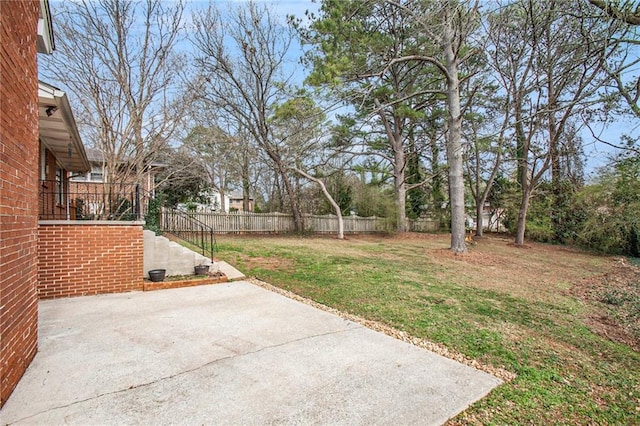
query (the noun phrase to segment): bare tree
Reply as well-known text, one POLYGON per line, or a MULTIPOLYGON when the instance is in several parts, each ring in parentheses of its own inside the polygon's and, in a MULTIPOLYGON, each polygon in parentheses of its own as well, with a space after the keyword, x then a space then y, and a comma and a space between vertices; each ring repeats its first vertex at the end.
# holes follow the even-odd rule
POLYGON ((139 182, 145 169, 172 136, 181 120, 186 100, 179 91, 176 76, 182 62, 174 51, 181 34, 181 24, 184 7, 182 2, 168 3, 158 0, 139 2, 120 0, 107 0, 93 1, 61 2, 56 17, 57 36, 56 45, 61 54, 44 59, 44 75, 69 88, 79 107, 76 111, 86 139, 102 152, 105 162, 106 179, 111 182, 139 182))
MULTIPOLYGON (((640 45, 640 4, 635 4, 635 11, 633 10, 634 2, 630 1, 608 1, 590 0, 590 2, 603 10, 601 19, 608 28, 609 39, 600 41, 606 45, 607 50, 613 53, 608 59, 606 69, 609 75, 610 92, 619 94, 622 101, 636 118, 640 118, 640 77, 639 73, 640 63, 640 57, 637 50, 640 45)), ((589 32, 585 32, 586 37, 592 36, 589 32)))
POLYGON ((238 127, 246 131, 271 161, 286 192, 294 219, 296 230, 301 231, 303 227, 303 218, 297 202, 290 167, 273 132, 271 118, 275 106, 285 101, 289 95, 288 90, 292 74, 286 72, 286 61, 294 35, 288 27, 282 25, 267 6, 251 2, 227 11, 224 16, 215 6, 210 6, 207 11, 194 17, 195 29, 192 41, 199 53, 195 60, 200 75, 194 88, 200 91, 202 97, 211 107, 220 109, 239 120, 238 127))
POLYGON ((314 176, 306 170, 315 169, 321 169, 329 163, 331 155, 325 148, 323 142, 329 142, 324 133, 326 129, 324 113, 304 91, 299 91, 296 97, 287 101, 275 108, 272 120, 274 127, 274 136, 281 141, 281 151, 287 158, 292 170, 307 179, 319 185, 324 196, 336 213, 338 221, 338 239, 344 239, 344 228, 342 215, 340 207, 327 189, 325 184, 320 176, 314 176))
POLYGON ((465 124, 463 128, 466 141, 465 150, 465 162, 466 174, 471 194, 475 202, 476 220, 476 237, 482 237, 484 224, 484 208, 498 173, 502 166, 503 153, 509 124, 510 113, 509 115, 510 104, 507 93, 506 98, 496 95, 496 87, 486 79, 487 75, 482 75, 477 79, 468 79, 465 91, 477 91, 482 92, 482 96, 474 96, 474 102, 469 103, 465 109, 465 124))
POLYGON ((512 125, 516 146, 517 178, 522 191, 515 245, 524 245, 526 220, 530 199, 541 179, 549 173, 556 189, 561 176, 561 158, 565 133, 575 117, 599 102, 599 92, 607 78, 604 66, 610 53, 606 50, 602 41, 608 39, 608 29, 580 9, 587 6, 578 2, 566 2, 522 0, 507 4, 495 15, 490 17, 490 29, 492 66, 504 91, 510 94, 512 125), (590 34, 588 38, 584 33, 588 27, 590 34))
POLYGON ((208 127, 198 126, 193 128, 183 143, 183 147, 188 151, 193 162, 193 166, 205 177, 209 188, 211 188, 218 192, 220 196, 220 208, 222 212, 227 211, 227 207, 225 204, 225 196, 235 176, 232 168, 234 152, 239 145, 232 136, 228 134, 221 129, 216 127, 210 128, 208 127))
POLYGON ((294 172, 295 171, 303 176, 319 185, 325 197, 330 204, 334 210, 336 214, 338 223, 337 239, 344 239, 344 223, 340 206, 336 202, 333 197, 327 189, 325 184, 320 178, 312 176, 304 171, 298 168, 294 168, 294 172))

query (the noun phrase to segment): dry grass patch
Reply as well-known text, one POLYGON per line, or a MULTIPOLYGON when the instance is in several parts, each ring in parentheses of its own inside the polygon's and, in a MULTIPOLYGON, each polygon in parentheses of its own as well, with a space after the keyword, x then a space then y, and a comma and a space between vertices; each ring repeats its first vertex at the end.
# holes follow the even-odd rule
POLYGON ((248 268, 253 269, 260 268, 270 270, 292 270, 293 266, 293 262, 291 260, 278 258, 260 257, 246 257, 245 261, 248 268))

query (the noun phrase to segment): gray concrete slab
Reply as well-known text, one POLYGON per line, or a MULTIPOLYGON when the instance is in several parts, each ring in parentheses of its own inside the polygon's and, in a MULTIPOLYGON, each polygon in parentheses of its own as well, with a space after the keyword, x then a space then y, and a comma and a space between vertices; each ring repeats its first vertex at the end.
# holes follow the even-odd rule
POLYGON ((0 424, 256 424, 440 424, 485 395, 502 381, 487 374, 246 282, 236 282, 227 284, 44 301, 40 302, 39 352, 0 414, 0 424))

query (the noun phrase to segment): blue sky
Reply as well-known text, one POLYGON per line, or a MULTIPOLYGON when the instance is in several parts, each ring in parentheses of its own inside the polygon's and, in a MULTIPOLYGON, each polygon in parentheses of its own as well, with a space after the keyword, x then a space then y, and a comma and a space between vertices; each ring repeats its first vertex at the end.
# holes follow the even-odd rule
MULTIPOLYGON (((597 167, 602 167, 608 163, 608 157, 616 151, 609 146, 594 140, 588 130, 582 132, 585 153, 588 158, 585 172, 589 173, 593 172, 597 167)), ((594 131, 600 132, 599 136, 603 139, 615 144, 619 143, 620 137, 623 134, 638 137, 640 134, 640 124, 637 118, 619 116, 617 121, 605 128, 594 126, 594 131)), ((266 3, 272 5, 275 14, 283 17, 283 24, 286 24, 286 15, 292 15, 304 18, 306 9, 316 13, 320 6, 318 2, 313 2, 310 0, 256 0, 260 3, 266 3)), ((222 10, 229 6, 236 4, 247 3, 248 0, 213 0, 212 3, 216 5, 222 10)), ((210 3, 208 1, 195 0, 191 6, 196 8, 205 7, 210 3)), ((291 58, 300 56, 302 50, 297 46, 291 53, 291 58)))
MULTIPOLYGON (((309 0, 255 0, 259 3, 269 4, 277 16, 282 16, 282 24, 286 25, 286 15, 294 15, 303 19, 307 10, 317 13, 320 3, 309 0)), ((595 142, 587 130, 582 133, 584 144, 584 150, 588 157, 587 172, 591 172, 597 167, 604 166, 607 162, 607 158, 615 149, 601 143, 595 142)), ((626 134, 637 137, 640 133, 640 123, 637 118, 629 117, 620 117, 617 121, 601 131, 601 137, 613 143, 618 143, 620 134, 626 134)), ((199 0, 187 0, 187 9, 184 15, 187 26, 192 22, 192 13, 205 9, 211 4, 216 5, 222 13, 230 7, 239 6, 249 0, 215 0, 211 1, 199 0)), ((291 65, 296 74, 296 83, 301 84, 304 77, 304 71, 301 65, 297 62, 302 53, 301 47, 296 43, 290 53, 291 65)), ((51 0, 53 14, 55 14, 55 5, 60 0, 51 0)), ((189 50, 188 43, 184 43, 185 48, 189 50)))
MULTIPOLYGON (((302 18, 305 16, 305 11, 318 11, 320 4, 309 0, 253 0, 257 3, 261 3, 270 5, 277 16, 282 16, 283 20, 283 24, 286 24, 286 15, 293 15, 302 18)), ((229 6, 240 5, 244 3, 248 3, 248 0, 215 0, 211 1, 197 0, 187 0, 187 8, 190 10, 195 10, 207 8, 209 4, 213 4, 223 11, 229 6)))
MULTIPOLYGON (((268 5, 274 11, 274 16, 278 16, 282 18, 281 25, 287 25, 287 16, 292 15, 304 19, 306 11, 316 12, 319 8, 320 4, 309 0, 254 0, 255 2, 268 5)), ((197 0, 187 0, 187 7, 185 13, 185 18, 188 26, 192 21, 192 13, 201 10, 205 10, 211 4, 215 6, 223 15, 228 9, 250 2, 247 0, 215 0, 211 1, 197 0)), ((289 51, 290 64, 296 74, 295 79, 297 84, 301 85, 306 75, 299 62, 302 55, 302 49, 297 41, 292 44, 290 52, 289 51)))

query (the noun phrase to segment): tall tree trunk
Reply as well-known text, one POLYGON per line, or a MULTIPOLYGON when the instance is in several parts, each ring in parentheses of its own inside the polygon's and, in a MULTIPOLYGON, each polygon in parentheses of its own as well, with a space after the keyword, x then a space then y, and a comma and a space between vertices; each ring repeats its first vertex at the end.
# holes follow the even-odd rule
POLYGON ((480 200, 480 201, 476 206, 476 231, 475 235, 480 238, 483 237, 483 231, 484 225, 483 220, 484 214, 483 216, 484 208, 484 200, 480 200))
POLYGON ((221 212, 226 213, 227 211, 227 207, 225 197, 225 190, 222 188, 220 188, 218 192, 219 192, 220 198, 220 208, 221 212))
POLYGON ((516 232, 515 245, 520 246, 524 245, 524 241, 526 226, 526 221, 530 198, 534 185, 533 179, 529 181, 529 165, 528 161, 530 145, 530 141, 526 135, 521 119, 522 115, 522 100, 518 95, 516 98, 515 111, 516 123, 515 127, 516 133, 517 157, 516 161, 518 174, 517 178, 521 188, 522 194, 521 203, 518 215, 517 227, 516 232))
POLYGON ((551 216, 552 230, 554 233, 554 240, 562 244, 564 238, 562 234, 563 225, 562 220, 562 205, 561 182, 562 180, 560 162, 560 155, 558 147, 558 140, 554 120, 550 116, 549 133, 549 154, 551 161, 551 187, 552 197, 551 216))
POLYGON ((405 232, 408 230, 406 212, 406 195, 405 172, 405 158, 404 153, 401 149, 395 153, 396 159, 394 165, 394 183, 396 196, 397 216, 397 230, 400 232, 405 232))
POLYGON ((396 198, 396 218, 397 222, 396 227, 399 232, 406 232, 407 228, 406 209, 406 188, 405 177, 406 161, 401 127, 403 126, 402 120, 398 117, 393 117, 393 127, 384 112, 378 99, 375 99, 374 102, 379 112, 378 113, 384 126, 386 134, 394 155, 393 167, 394 181, 394 191, 396 198))
POLYGON ((515 112, 516 154, 517 174, 517 180, 520 186, 522 192, 521 205, 519 211, 516 232, 515 244, 519 246, 524 245, 524 240, 526 225, 526 219, 529 201, 531 193, 530 186, 528 180, 528 164, 527 160, 529 149, 529 143, 524 130, 521 109, 522 101, 520 97, 516 95, 515 112))
MULTIPOLYGON (((481 161, 480 155, 480 151, 476 145, 474 152, 476 166, 474 172, 474 182, 468 182, 475 202, 476 222, 476 229, 475 236, 479 238, 483 236, 483 217, 484 205, 488 191, 484 191, 480 194, 481 188, 481 169, 480 165, 481 161)), ((468 175, 471 180, 472 172, 468 168, 468 175)), ((485 189, 489 189, 490 182, 488 182, 485 189)), ((475 137, 477 137, 477 132, 474 130, 475 137)))
POLYGON ((518 219, 516 236, 515 243, 518 247, 524 245, 525 232, 526 228, 526 220, 531 194, 531 188, 529 185, 527 188, 523 188, 523 193, 520 208, 518 214, 518 219))
POLYGON ((442 179, 439 161, 440 151, 438 145, 437 139, 434 135, 430 137, 432 171, 431 186, 431 201, 433 204, 433 212, 437 214, 438 223, 441 228, 445 226, 443 216, 442 206, 444 201, 442 186, 442 179))
POLYGON ((251 211, 250 200, 250 189, 249 166, 249 156, 245 153, 243 154, 242 165, 241 176, 243 196, 243 211, 247 212, 251 211))
POLYGON ((460 101, 460 93, 457 61, 453 44, 453 31, 449 17, 445 25, 443 41, 447 74, 447 100, 448 110, 447 157, 449 168, 449 188, 451 212, 451 251, 456 252, 466 252, 465 235, 465 202, 462 148, 461 144, 462 126, 462 121, 460 101))
POLYGON ((271 206, 271 210, 274 210, 278 212, 283 212, 284 208, 284 202, 283 204, 284 197, 282 191, 282 187, 280 181, 280 176, 278 172, 273 168, 274 180, 274 184, 273 182, 274 187, 272 191, 272 196, 270 202, 271 206))

